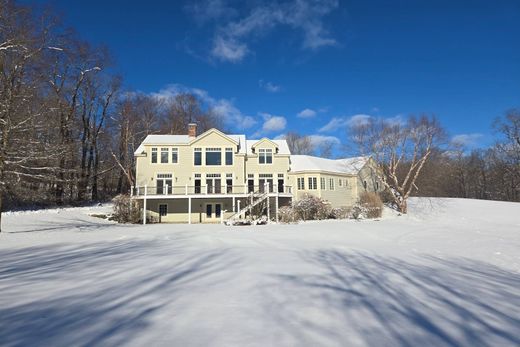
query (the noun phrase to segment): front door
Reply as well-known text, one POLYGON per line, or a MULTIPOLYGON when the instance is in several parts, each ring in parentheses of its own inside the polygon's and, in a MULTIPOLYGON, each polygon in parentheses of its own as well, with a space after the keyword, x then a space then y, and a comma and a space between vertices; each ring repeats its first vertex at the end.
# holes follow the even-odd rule
POLYGON ((248 193, 250 193, 254 192, 254 179, 249 179, 248 182, 248 193))

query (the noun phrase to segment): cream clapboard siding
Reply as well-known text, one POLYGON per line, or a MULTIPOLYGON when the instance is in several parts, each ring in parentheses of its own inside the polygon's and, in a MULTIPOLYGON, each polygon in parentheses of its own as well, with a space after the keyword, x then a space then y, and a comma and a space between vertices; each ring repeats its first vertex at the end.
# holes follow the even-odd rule
POLYGON ((300 199, 307 194, 310 194, 321 198, 330 202, 332 207, 349 207, 354 205, 358 199, 357 192, 357 181, 356 177, 351 175, 330 173, 318 172, 309 172, 307 173, 291 173, 289 176, 291 177, 290 181, 293 187, 294 196, 296 200, 300 199), (313 177, 317 177, 317 190, 309 189, 309 178, 313 177), (297 188, 297 178, 304 178, 305 185, 303 190, 297 188), (321 184, 321 178, 325 178, 325 189, 322 189, 321 184), (334 180, 334 189, 330 190, 330 179, 334 180), (339 185, 339 180, 342 180, 342 186, 339 185))

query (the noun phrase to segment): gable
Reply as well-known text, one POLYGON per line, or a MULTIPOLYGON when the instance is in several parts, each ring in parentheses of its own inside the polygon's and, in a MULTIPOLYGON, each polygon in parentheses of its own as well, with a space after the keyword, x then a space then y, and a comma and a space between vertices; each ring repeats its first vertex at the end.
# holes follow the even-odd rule
POLYGON ((205 146, 231 146, 235 147, 239 145, 235 140, 223 133, 216 129, 211 129, 197 137, 190 142, 190 145, 205 146))
POLYGON ((255 149, 258 148, 270 148, 274 149, 278 148, 278 144, 267 138, 262 138, 262 139, 252 144, 251 148, 255 149))

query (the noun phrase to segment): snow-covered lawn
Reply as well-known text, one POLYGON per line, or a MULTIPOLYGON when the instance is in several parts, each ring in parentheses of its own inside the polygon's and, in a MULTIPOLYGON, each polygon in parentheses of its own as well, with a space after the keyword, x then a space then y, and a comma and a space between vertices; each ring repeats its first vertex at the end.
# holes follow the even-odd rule
POLYGON ((5 233, 0 234, 0 346, 77 346, 81 345, 190 346, 520 346, 520 204, 456 199, 414 199, 408 216, 400 216, 390 213, 380 221, 331 221, 249 227, 229 227, 218 225, 119 225, 92 217, 88 213, 103 211, 103 207, 6 214, 4 222, 5 233))

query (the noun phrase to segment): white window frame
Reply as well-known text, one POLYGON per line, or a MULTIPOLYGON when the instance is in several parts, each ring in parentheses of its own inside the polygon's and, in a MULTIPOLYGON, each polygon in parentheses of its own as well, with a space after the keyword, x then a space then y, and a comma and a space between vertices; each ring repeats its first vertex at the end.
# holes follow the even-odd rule
POLYGON ((298 177, 297 180, 297 186, 298 190, 305 190, 305 178, 303 177, 298 177))
POLYGON ((320 186, 321 190, 326 190, 326 178, 324 177, 320 177, 320 186))
POLYGON ((159 159, 160 157, 160 163, 163 164, 168 164, 169 162, 169 154, 170 152, 168 147, 161 147, 160 150, 160 154, 159 159), (163 160, 163 153, 166 153, 166 160, 164 163, 163 160))
POLYGON ((308 178, 308 189, 311 190, 317 190, 317 177, 313 176, 309 177, 308 178))
POLYGON ((259 165, 271 165, 273 162, 273 151, 272 149, 264 148, 260 148, 262 149, 258 149, 258 156, 259 162, 258 160, 259 165), (271 158, 269 163, 267 162, 267 158, 269 157, 271 158), (262 157, 264 161, 262 164, 261 159, 262 157))
POLYGON ((174 164, 178 164, 179 160, 179 149, 174 147, 174 148, 171 149, 171 163, 174 164), (175 154, 175 159, 174 157, 175 154))
POLYGON ((151 150, 151 163, 153 164, 157 164, 158 162, 158 148, 156 147, 152 147, 151 150), (155 162, 154 159, 154 153, 155 155, 155 162))
POLYGON ((334 178, 329 178, 329 190, 334 191, 335 189, 334 178))

